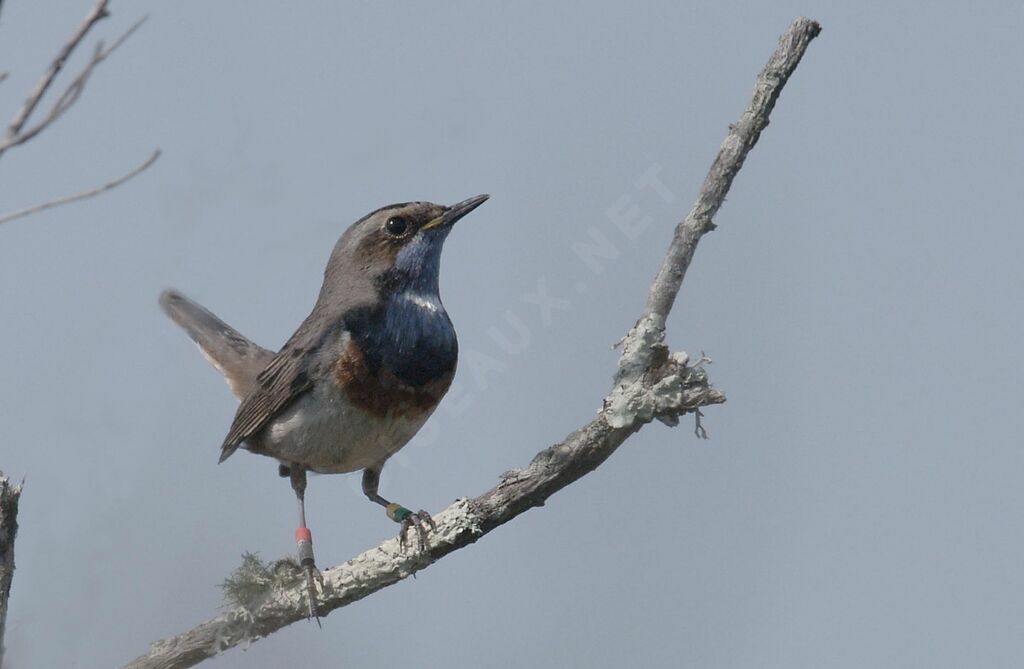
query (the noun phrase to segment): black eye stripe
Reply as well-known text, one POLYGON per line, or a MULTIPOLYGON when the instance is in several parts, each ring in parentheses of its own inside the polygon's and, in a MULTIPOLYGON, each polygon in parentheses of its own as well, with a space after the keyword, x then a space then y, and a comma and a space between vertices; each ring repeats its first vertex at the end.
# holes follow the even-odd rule
POLYGON ((408 229, 408 224, 405 218, 398 216, 388 219, 385 225, 385 231, 392 236, 398 237, 404 234, 408 229))

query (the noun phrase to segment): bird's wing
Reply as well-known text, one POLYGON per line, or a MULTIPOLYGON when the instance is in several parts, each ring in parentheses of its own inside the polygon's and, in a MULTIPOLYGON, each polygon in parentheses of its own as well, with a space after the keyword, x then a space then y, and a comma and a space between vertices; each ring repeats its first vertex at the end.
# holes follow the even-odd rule
POLYGON ((160 295, 160 306, 192 338, 208 361, 225 377, 232 391, 240 400, 250 393, 256 382, 257 377, 273 357, 273 352, 259 346, 246 338, 206 309, 176 291, 168 290, 160 295))
POLYGON ((319 341, 312 341, 311 336, 315 331, 311 316, 257 376, 255 386, 240 404, 229 432, 222 444, 220 462, 222 462, 236 450, 241 443, 258 432, 276 415, 313 386, 312 372, 317 361, 319 341))

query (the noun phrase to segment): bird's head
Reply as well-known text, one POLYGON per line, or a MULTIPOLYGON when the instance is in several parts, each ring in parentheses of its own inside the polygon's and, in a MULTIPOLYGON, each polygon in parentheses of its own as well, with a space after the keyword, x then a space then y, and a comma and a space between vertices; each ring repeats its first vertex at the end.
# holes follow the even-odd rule
POLYGON ((455 223, 488 199, 489 195, 480 195, 449 206, 440 205, 428 202, 412 202, 389 205, 372 212, 349 227, 339 240, 333 252, 325 273, 324 290, 346 290, 371 285, 380 294, 406 289, 426 292, 437 291, 440 256, 444 241, 455 223))

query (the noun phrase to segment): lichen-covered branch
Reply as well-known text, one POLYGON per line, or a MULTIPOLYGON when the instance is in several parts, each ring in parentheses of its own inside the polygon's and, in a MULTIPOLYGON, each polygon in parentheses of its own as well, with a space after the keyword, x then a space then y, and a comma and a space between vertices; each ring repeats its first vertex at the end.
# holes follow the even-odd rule
POLYGON ((19 500, 22 489, 21 485, 13 485, 0 471, 0 667, 3 667, 4 647, 4 634, 13 575, 15 566, 14 559, 14 544, 18 527, 17 518, 19 500))
MULTIPOLYGON (((474 498, 459 500, 434 517, 437 526, 423 551, 402 551, 396 538, 323 572, 324 582, 316 607, 323 616, 416 573, 449 553, 477 541, 482 536, 533 507, 542 506, 549 497, 599 466, 629 437, 654 418, 673 426, 682 414, 698 412, 701 407, 726 401, 722 393, 711 387, 701 359, 693 364, 684 352, 671 352, 664 344, 664 325, 700 236, 712 227, 711 218, 720 206, 731 183, 764 126, 782 88, 820 27, 814 22, 799 18, 781 38, 779 47, 757 80, 752 103, 738 124, 732 126, 693 209, 677 230, 664 264, 655 281, 642 318, 625 338, 615 385, 595 418, 560 442, 538 453, 526 467, 506 472, 496 487, 474 498)), ((125 666, 130 669, 179 669, 192 666, 231 647, 256 640, 305 617, 305 590, 298 566, 289 559, 265 566, 249 555, 242 566, 226 583, 227 607, 221 615, 179 635, 154 643, 149 652, 125 666)))
MULTIPOLYGON (((525 468, 506 472, 497 486, 473 499, 460 499, 434 517, 437 527, 430 535, 424 551, 402 550, 395 538, 340 565, 323 571, 323 587, 316 606, 321 617, 420 571, 450 552, 466 546, 532 507, 542 506, 548 497, 602 464, 643 422, 612 428, 605 408, 591 422, 566 437, 563 441, 540 452, 525 468)), ((182 634, 154 643, 149 652, 126 665, 126 669, 177 669, 192 666, 226 649, 258 639, 307 617, 302 572, 294 561, 286 560, 263 566, 248 555, 241 569, 225 584, 229 607, 224 613, 182 634)), ((652 382, 652 388, 661 383, 659 414, 667 416, 689 412, 699 407, 724 401, 724 395, 709 386, 706 374, 700 369, 670 364, 652 382)))

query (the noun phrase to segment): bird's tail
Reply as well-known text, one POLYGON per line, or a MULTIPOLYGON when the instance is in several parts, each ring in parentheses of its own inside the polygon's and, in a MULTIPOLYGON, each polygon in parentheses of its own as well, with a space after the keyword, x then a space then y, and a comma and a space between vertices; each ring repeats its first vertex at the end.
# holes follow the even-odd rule
POLYGON ((187 332, 205 357, 225 378, 234 395, 239 399, 244 398, 255 384, 256 378, 273 356, 272 352, 259 346, 246 338, 209 311, 175 290, 166 290, 161 295, 159 301, 164 312, 187 332))

